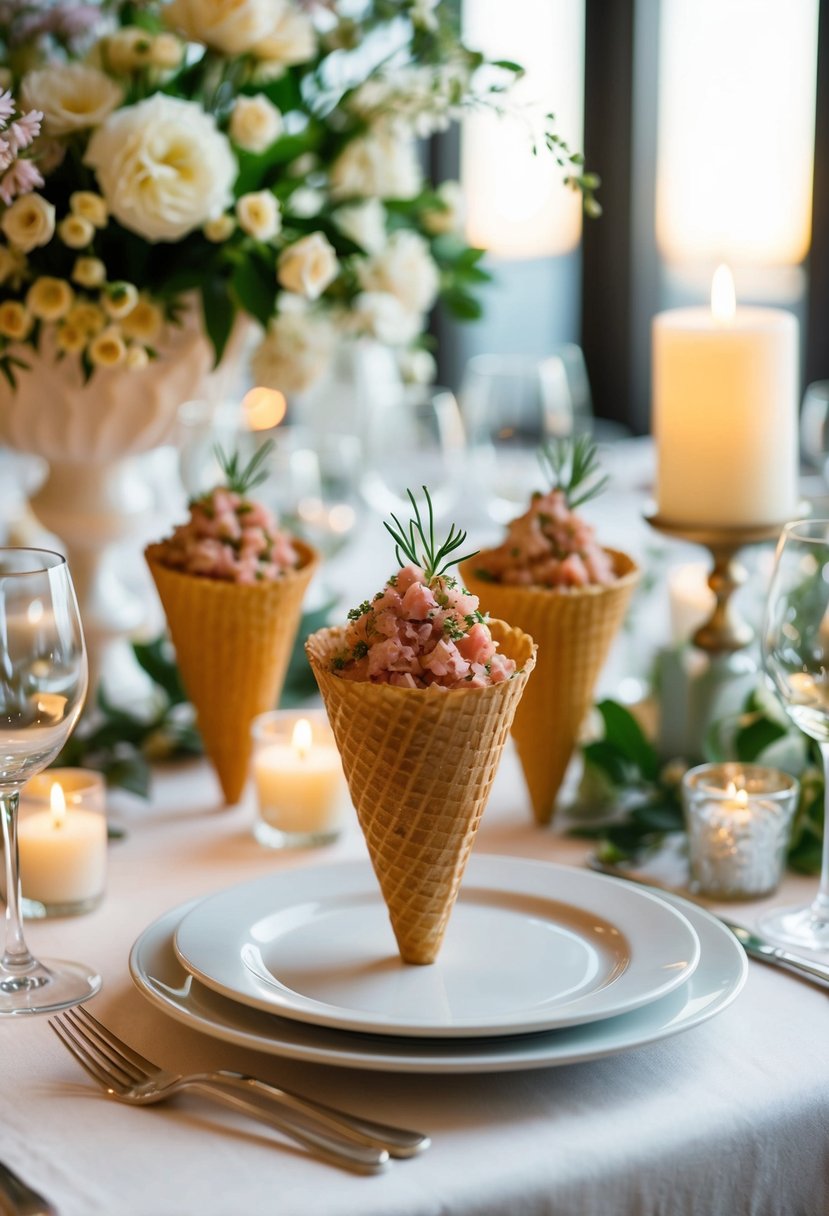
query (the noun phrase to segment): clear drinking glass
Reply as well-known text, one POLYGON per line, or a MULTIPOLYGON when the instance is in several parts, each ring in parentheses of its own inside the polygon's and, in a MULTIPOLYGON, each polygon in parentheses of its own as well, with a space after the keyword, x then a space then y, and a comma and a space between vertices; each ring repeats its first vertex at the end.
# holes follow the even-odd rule
MULTIPOLYGON (((785 526, 779 542, 767 605, 763 636, 764 666, 790 717, 804 733, 817 741, 822 756, 826 791, 825 807, 829 807, 829 519, 795 521, 785 526)), ((773 911, 761 921, 764 932, 782 942, 810 950, 829 951, 829 809, 825 813, 821 878, 815 900, 808 906, 773 911)))
POLYGON ((38 549, 0 548, 0 814, 2 818, 6 892, 6 942, 0 966, 0 1017, 60 1009, 87 999, 100 988, 100 976, 82 964, 36 960, 27 949, 23 934, 17 833, 19 793, 25 782, 47 767, 61 750, 80 715, 87 689, 87 658, 75 594, 66 561, 60 554, 38 549))
POLYGON ((805 461, 821 474, 827 481, 827 464, 829 464, 829 379, 810 383, 805 389, 800 415, 800 443, 801 453, 805 461))

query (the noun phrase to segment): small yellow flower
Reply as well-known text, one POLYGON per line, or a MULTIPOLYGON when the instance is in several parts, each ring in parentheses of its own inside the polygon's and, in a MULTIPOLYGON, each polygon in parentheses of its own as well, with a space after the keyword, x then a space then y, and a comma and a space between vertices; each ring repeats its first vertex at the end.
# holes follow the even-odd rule
POLYGON ((126 345, 117 326, 109 326, 93 339, 88 348, 89 357, 94 366, 109 368, 117 366, 125 360, 127 352, 126 345))
POLYGON ((101 195, 90 191, 75 191, 70 196, 70 210, 73 215, 86 219, 96 228, 105 228, 108 221, 108 210, 105 201, 101 195))
POLYGON ((106 280, 106 267, 100 259, 93 257, 81 257, 76 260, 72 273, 72 280, 84 288, 95 288, 103 285, 106 280))
POLYGON ((241 195, 236 204, 236 215, 240 226, 245 233, 260 241, 267 241, 277 235, 281 227, 281 218, 278 201, 270 191, 264 190, 241 195))
POLYGON ((103 43, 106 63, 110 70, 119 74, 127 74, 150 64, 154 38, 146 31, 136 26, 125 26, 106 38, 103 43))
POLYGON ((74 300, 74 294, 69 284, 64 280, 49 276, 42 276, 33 282, 26 295, 26 306, 35 318, 47 322, 51 322, 61 319, 69 312, 74 300))
POLYGON ((140 370, 149 364, 149 356, 147 351, 143 346, 137 345, 131 345, 127 351, 126 360, 126 367, 132 371, 140 370))
POLYGON ((64 321, 57 330, 56 341, 58 348, 65 353, 72 354, 78 353, 84 349, 87 343, 88 336, 85 330, 76 324, 69 321, 64 321))
POLYGON ((119 281, 108 285, 102 296, 102 304, 109 317, 116 320, 121 320, 130 314, 137 304, 139 297, 137 289, 133 284, 123 281, 119 281))
POLYGON ((79 328, 89 336, 93 336, 101 331, 106 323, 106 317, 102 309, 97 305, 85 299, 75 304, 67 315, 66 323, 79 328))
POLYGON ((159 307, 145 297, 140 297, 135 305, 124 319, 122 325, 122 330, 126 336, 144 343, 152 343, 157 339, 163 324, 163 314, 159 307))
POLYGON ((26 258, 20 251, 12 247, 0 244, 0 284, 7 284, 16 291, 21 285, 23 278, 23 273, 26 267, 26 258))
POLYGON ((184 49, 183 43, 172 33, 162 33, 154 36, 150 51, 150 61, 152 66, 164 70, 174 70, 179 67, 183 57, 184 49))
POLYGON ((87 247, 93 240, 95 233, 95 228, 91 221, 80 215, 70 214, 59 223, 57 229, 59 237, 65 245, 73 249, 81 249, 87 247))
POLYGON ((0 335, 15 340, 24 340, 30 332, 34 323, 34 319, 24 306, 19 301, 8 300, 0 304, 0 335))
POLYGON ((235 219, 230 214, 224 214, 206 222, 203 227, 203 235, 210 241, 214 243, 221 243, 228 239, 233 233, 236 227, 235 219))

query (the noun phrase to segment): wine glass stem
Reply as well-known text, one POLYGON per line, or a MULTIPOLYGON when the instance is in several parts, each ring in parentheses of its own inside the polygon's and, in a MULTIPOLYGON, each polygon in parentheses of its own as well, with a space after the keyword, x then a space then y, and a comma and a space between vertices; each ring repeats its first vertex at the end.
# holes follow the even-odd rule
POLYGON ((812 911, 814 918, 829 924, 829 743, 820 743, 824 774, 824 818, 822 852, 822 867, 818 893, 812 905, 812 911))
POLYGON ((27 948, 24 939, 21 912, 21 893, 17 829, 19 792, 15 790, 10 792, 0 792, 0 814, 2 821, 5 869, 6 911, 5 917, 6 927, 5 951, 1 965, 7 969, 24 970, 34 964, 34 960, 27 948))

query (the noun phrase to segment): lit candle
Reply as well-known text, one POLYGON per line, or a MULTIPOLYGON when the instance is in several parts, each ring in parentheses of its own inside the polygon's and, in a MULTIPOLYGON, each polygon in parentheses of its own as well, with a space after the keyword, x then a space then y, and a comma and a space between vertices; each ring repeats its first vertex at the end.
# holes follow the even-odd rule
POLYGON ((260 819, 266 830, 256 834, 267 844, 318 844, 336 834, 342 797, 343 781, 341 761, 327 722, 318 718, 314 730, 308 716, 292 722, 277 713, 264 715, 254 725, 255 748, 253 760, 253 769, 260 819))
POLYGON ((67 804, 66 792, 59 779, 50 781, 49 808, 20 814, 18 832, 22 895, 51 909, 79 910, 93 906, 102 896, 105 884, 107 839, 106 816, 99 811, 67 804))
POLYGON ((657 449, 657 512, 667 522, 689 526, 742 527, 782 523, 797 513, 798 324, 793 314, 780 309, 736 307, 733 283, 728 267, 721 267, 713 278, 711 308, 683 308, 660 313, 653 321, 653 427, 657 449))

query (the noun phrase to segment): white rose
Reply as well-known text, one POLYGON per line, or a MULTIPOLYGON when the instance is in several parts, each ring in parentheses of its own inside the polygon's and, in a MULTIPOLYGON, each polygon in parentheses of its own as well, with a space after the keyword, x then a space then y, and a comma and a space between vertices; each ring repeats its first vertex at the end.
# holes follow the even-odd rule
POLYGON ((112 114, 91 137, 84 162, 93 167, 110 212, 123 226, 150 241, 175 241, 223 211, 231 201, 237 166, 228 140, 216 127, 215 119, 195 103, 159 94, 112 114))
POLYGON ((31 193, 17 198, 3 214, 0 224, 5 235, 11 244, 26 254, 38 246, 46 245, 53 236, 55 228, 55 207, 38 193, 31 193))
POLYGON ((270 191, 264 190, 243 195, 236 202, 236 217, 241 230, 260 241, 267 241, 277 235, 281 227, 281 218, 278 201, 270 191))
POLYGON ((259 386, 276 389, 284 393, 304 392, 324 370, 334 347, 334 331, 326 321, 299 311, 290 311, 279 315, 270 321, 265 336, 252 357, 251 368, 255 383, 259 386))
POLYGON ((21 105, 24 110, 37 109, 44 114, 44 131, 52 137, 87 128, 99 126, 123 99, 123 90, 106 75, 94 67, 73 63, 69 64, 53 64, 46 68, 30 72, 24 77, 21 88, 21 105))
POLYGON ((418 346, 400 351, 398 358, 398 364, 404 383, 419 385, 431 384, 435 379, 437 372, 437 366, 434 356, 427 350, 418 346))
POLYGON ((353 139, 346 147, 331 167, 330 182, 332 196, 336 199, 371 196, 390 199, 414 197, 420 190, 422 177, 413 139, 387 124, 377 124, 369 134, 353 139))
POLYGON ((274 24, 274 8, 279 0, 173 0, 163 9, 166 22, 190 40, 202 43, 226 55, 236 55, 248 53, 272 31, 274 24))
MULTIPOLYGON (((271 27, 268 35, 251 48, 255 56, 269 65, 287 66, 307 62, 313 58, 316 52, 316 35, 311 18, 305 13, 298 10, 284 0, 278 5, 281 10, 276 16, 271 18, 271 27)), ((276 0, 271 1, 271 13, 277 5, 276 0)))
POLYGON ((334 222, 343 234, 360 246, 369 254, 378 253, 384 246, 387 238, 385 209, 378 199, 370 199, 362 203, 341 207, 333 215, 334 222))
POLYGON ((339 265, 334 248, 322 232, 314 232, 290 245, 281 253, 278 260, 277 277, 280 285, 286 290, 300 295, 310 300, 316 300, 339 274, 339 265))
POLYGON ((257 153, 264 152, 281 134, 283 125, 281 113, 263 93, 252 97, 241 96, 235 102, 230 121, 229 134, 234 143, 246 151, 257 153))
POLYGON ((431 308, 437 297, 439 286, 439 271, 429 252, 428 243, 418 234, 404 229, 392 234, 383 252, 356 264, 357 278, 364 290, 374 292, 387 292, 397 297, 408 311, 422 313, 431 308))
POLYGON ((422 219, 423 225, 431 235, 455 234, 461 235, 465 214, 463 193, 460 183, 456 181, 445 181, 438 187, 437 196, 442 206, 429 209, 423 212, 422 219))
POLYGON ((396 346, 409 344, 421 333, 424 325, 422 315, 408 311, 396 296, 385 292, 363 292, 355 298, 352 308, 352 318, 357 331, 374 337, 384 344, 396 346))

